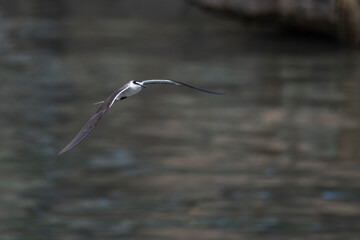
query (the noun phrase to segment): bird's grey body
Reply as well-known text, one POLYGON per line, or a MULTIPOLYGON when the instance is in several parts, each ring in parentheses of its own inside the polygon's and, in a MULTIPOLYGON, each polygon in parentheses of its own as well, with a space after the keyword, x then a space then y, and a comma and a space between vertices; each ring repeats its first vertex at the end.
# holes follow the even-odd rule
POLYGON ((181 82, 171 80, 161 79, 150 79, 152 80, 137 81, 133 80, 126 84, 109 96, 106 100, 99 102, 101 105, 90 120, 88 121, 80 131, 68 145, 63 149, 59 153, 59 155, 69 150, 74 147, 84 139, 95 127, 104 115, 114 103, 115 101, 122 100, 126 98, 134 95, 138 93, 149 84, 164 84, 181 85, 201 91, 208 93, 214 94, 223 95, 224 93, 217 92, 198 88, 181 82))

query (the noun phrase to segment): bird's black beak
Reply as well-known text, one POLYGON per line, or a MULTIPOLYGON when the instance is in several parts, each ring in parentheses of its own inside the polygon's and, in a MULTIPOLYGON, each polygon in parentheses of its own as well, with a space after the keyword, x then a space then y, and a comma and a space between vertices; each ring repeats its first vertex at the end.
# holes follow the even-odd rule
POLYGON ((142 84, 139 85, 143 88, 146 88, 146 86, 142 84))

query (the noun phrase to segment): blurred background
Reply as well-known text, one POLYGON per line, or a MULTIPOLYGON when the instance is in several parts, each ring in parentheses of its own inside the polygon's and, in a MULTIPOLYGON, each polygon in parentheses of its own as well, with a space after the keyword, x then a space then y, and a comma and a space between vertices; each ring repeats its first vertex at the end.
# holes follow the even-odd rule
POLYGON ((360 3, 356 0, 302 1, 291 0, 283 1, 239 0, 235 1, 167 0, 109 0, 105 1, 85 0, 0 0, 0 122, 2 127, 0 153, 0 235, 3 240, 95 239, 166 240, 200 239, 221 240, 257 239, 359 239, 360 229, 360 63, 358 30, 360 3), (227 92, 225 96, 210 95, 184 88, 169 86, 151 86, 140 94, 114 105, 94 131, 76 148, 59 157, 56 153, 69 142, 97 109, 91 104, 102 100, 131 79, 169 78, 209 89, 227 92))

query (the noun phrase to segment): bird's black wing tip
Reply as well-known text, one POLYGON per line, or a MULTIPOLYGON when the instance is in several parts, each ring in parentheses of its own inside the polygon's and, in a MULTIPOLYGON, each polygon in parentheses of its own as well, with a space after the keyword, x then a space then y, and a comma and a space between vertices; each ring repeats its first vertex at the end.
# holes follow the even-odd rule
POLYGON ((176 81, 170 80, 181 85, 197 90, 208 93, 218 95, 226 95, 226 93, 220 92, 204 89, 190 85, 189 84, 178 81, 176 81))

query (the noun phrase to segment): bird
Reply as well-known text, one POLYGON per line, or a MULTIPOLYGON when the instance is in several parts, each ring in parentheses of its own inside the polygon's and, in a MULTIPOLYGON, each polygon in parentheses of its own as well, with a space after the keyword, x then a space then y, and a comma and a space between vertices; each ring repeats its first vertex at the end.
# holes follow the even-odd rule
POLYGON ((199 88, 179 81, 170 80, 166 79, 150 79, 148 80, 139 81, 137 80, 132 80, 124 85, 116 91, 103 101, 98 102, 93 104, 102 104, 95 113, 88 121, 77 134, 58 154, 58 156, 68 151, 73 148, 81 142, 96 126, 101 119, 114 103, 114 102, 119 100, 123 100, 138 93, 148 85, 155 84, 168 84, 173 85, 184 86, 190 88, 207 93, 212 94, 220 95, 224 95, 225 93, 208 90, 199 88))

